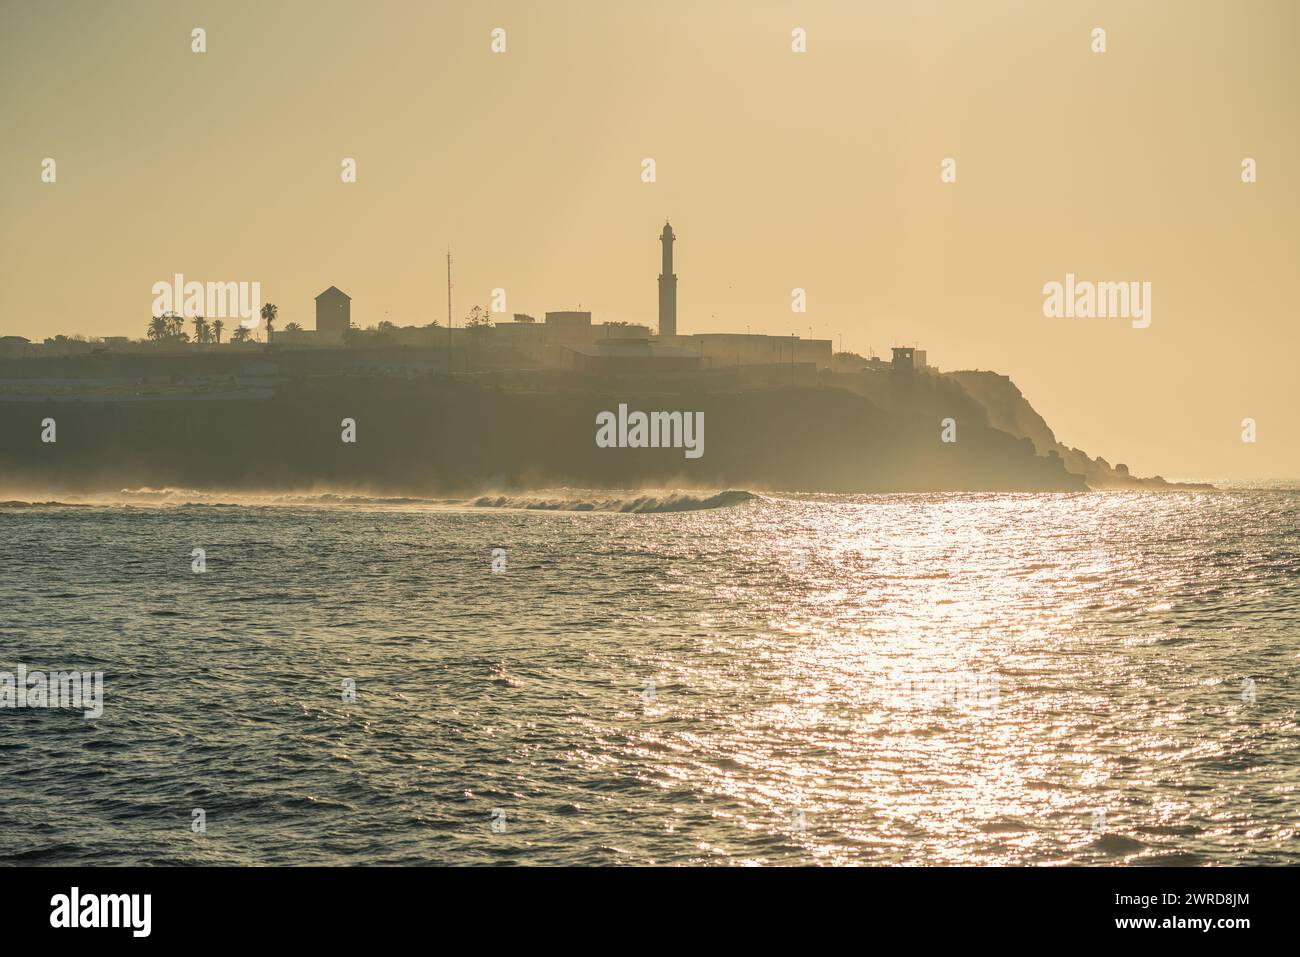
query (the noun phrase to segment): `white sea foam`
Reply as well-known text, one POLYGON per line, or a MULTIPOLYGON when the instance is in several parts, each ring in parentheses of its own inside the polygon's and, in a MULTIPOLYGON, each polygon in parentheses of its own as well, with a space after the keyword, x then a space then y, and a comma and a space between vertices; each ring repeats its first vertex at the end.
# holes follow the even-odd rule
POLYGON ((760 497, 746 490, 597 490, 561 488, 461 498, 437 498, 402 496, 380 496, 343 492, 241 492, 175 488, 138 488, 109 493, 69 496, 56 500, 35 498, 0 501, 0 508, 95 506, 100 507, 183 507, 187 506, 228 507, 327 507, 365 509, 414 509, 449 510, 488 508, 585 512, 668 513, 738 506, 760 497))

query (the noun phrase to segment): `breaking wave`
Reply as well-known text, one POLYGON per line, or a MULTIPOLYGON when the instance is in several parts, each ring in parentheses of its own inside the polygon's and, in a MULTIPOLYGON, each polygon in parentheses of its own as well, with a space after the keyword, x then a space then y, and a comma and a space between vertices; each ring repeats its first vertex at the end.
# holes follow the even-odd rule
POLYGON ((574 512, 669 513, 731 507, 761 498, 750 491, 728 490, 713 493, 660 490, 644 491, 548 489, 525 493, 484 495, 467 498, 433 498, 402 496, 373 496, 357 493, 328 492, 274 493, 237 492, 168 488, 123 489, 114 493, 69 496, 66 500, 0 500, 0 509, 92 507, 268 507, 305 508, 328 507, 366 509, 440 509, 491 508, 574 512))
POLYGON ((636 513, 665 513, 729 507, 755 500, 760 497, 745 490, 726 490, 710 495, 697 493, 673 492, 616 496, 597 492, 581 496, 566 495, 551 497, 542 495, 522 496, 483 496, 472 502, 476 507, 564 511, 590 511, 636 513))

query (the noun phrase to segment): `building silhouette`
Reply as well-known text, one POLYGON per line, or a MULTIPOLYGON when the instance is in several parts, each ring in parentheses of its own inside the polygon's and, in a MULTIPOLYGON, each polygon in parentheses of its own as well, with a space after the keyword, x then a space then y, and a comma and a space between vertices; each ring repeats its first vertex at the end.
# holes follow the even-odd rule
POLYGON ((341 343, 351 326, 350 317, 350 297, 332 285, 315 298, 316 312, 316 326, 317 340, 322 343, 341 343))
MULTIPOLYGON (((571 309, 548 311, 538 316, 515 312, 513 319, 472 326, 400 325, 387 321, 369 329, 353 330, 350 313, 351 297, 332 285, 315 297, 315 330, 292 328, 296 322, 274 332, 274 351, 423 349, 437 352, 393 361, 398 369, 415 364, 457 372, 488 368, 543 368, 603 372, 707 372, 725 370, 754 385, 815 384, 817 375, 833 366, 832 340, 785 335, 709 332, 679 334, 677 324, 677 277, 674 270, 673 247, 676 237, 668 221, 661 231, 662 272, 659 276, 658 336, 649 325, 625 320, 595 322, 591 310, 571 309)), ((177 338, 160 341, 132 341, 124 337, 107 337, 91 342, 78 337, 58 336, 39 345, 17 336, 0 336, 0 359, 52 356, 88 355, 94 352, 249 352, 262 348, 255 342, 190 343, 177 338)), ((924 350, 895 349, 894 368, 927 368, 924 350)))
POLYGON ((658 333, 661 338, 677 336, 676 288, 677 278, 673 270, 673 244, 675 236, 670 225, 667 221, 660 237, 662 245, 662 271, 659 277, 659 324, 658 333))

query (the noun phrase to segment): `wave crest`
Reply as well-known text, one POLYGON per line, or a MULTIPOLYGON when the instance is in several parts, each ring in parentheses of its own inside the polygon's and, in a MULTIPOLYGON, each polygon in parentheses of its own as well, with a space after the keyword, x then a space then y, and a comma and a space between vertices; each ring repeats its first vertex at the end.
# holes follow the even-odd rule
POLYGON ((760 497, 746 490, 726 490, 713 493, 662 490, 638 492, 617 490, 544 489, 526 493, 482 495, 474 498, 432 498, 401 496, 378 496, 346 492, 297 492, 261 493, 171 488, 121 489, 116 493, 73 496, 61 501, 18 500, 0 501, 0 508, 79 507, 313 507, 391 509, 443 509, 490 508, 556 511, 634 513, 644 514, 681 512, 737 506, 760 497))
POLYGON ((514 496, 507 495, 478 497, 473 503, 476 507, 564 511, 591 511, 633 513, 666 513, 730 507, 758 499, 754 493, 742 490, 725 490, 710 495, 682 492, 670 492, 615 496, 598 494, 549 496, 542 495, 514 496))

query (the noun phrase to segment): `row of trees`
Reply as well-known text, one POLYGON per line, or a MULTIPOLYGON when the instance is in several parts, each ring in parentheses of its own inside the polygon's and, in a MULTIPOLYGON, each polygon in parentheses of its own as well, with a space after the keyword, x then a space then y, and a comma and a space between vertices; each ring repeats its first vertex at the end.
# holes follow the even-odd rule
MULTIPOLYGON (((220 319, 209 321, 204 316, 196 316, 192 321, 194 329, 193 338, 184 328, 184 318, 178 313, 171 312, 151 318, 147 331, 147 339, 156 342, 194 342, 198 344, 219 344, 226 324, 220 319)), ((267 328, 268 342, 273 332, 274 323, 278 315, 278 308, 274 303, 263 304, 260 315, 267 328)), ((253 337, 252 331, 240 324, 232 333, 229 341, 237 343, 250 341, 253 337)), ((302 327, 298 322, 291 322, 285 327, 286 331, 300 331, 302 327)))
MULTIPOLYGON (((179 313, 171 312, 151 318, 147 332, 148 340, 156 342, 193 342, 199 344, 220 344, 225 325, 221 319, 209 321, 204 316, 196 316, 192 321, 194 329, 193 338, 184 328, 185 320, 179 313)), ((466 329, 477 332, 492 328, 491 313, 479 306, 474 306, 463 322, 466 329)), ((274 325, 278 317, 278 307, 272 303, 266 303, 261 307, 260 316, 266 327, 268 342, 274 331, 274 325)), ((377 327, 364 332, 381 339, 390 338, 396 327, 386 320, 380 322, 377 327)), ((250 341, 254 338, 251 330, 239 325, 230 336, 229 341, 237 343, 250 341)), ((291 321, 284 327, 287 332, 302 331, 301 324, 291 321)), ((364 330, 351 329, 348 339, 358 339, 364 330)), ((429 328, 440 328, 440 323, 435 319, 429 323, 429 328)))

